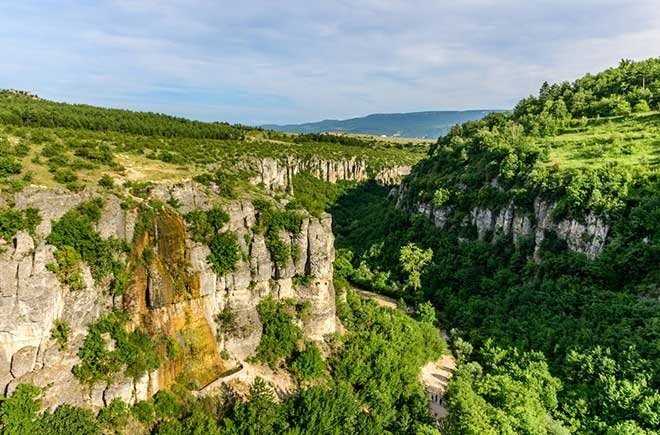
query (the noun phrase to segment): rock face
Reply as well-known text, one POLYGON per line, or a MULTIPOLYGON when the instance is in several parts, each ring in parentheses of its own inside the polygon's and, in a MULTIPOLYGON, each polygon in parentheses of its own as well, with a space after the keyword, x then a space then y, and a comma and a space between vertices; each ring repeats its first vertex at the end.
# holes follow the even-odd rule
POLYGON ((259 159, 254 165, 258 175, 252 178, 251 182, 255 184, 261 183, 270 190, 283 189, 291 189, 293 176, 301 172, 308 172, 318 179, 334 183, 341 180, 352 181, 365 181, 373 178, 379 183, 385 185, 392 185, 400 183, 403 178, 410 173, 410 166, 402 165, 391 165, 378 170, 376 174, 369 174, 366 162, 355 158, 334 160, 326 160, 317 158, 301 159, 291 157, 282 161, 270 158, 259 159))
MULTIPOLYGON (((513 236, 515 242, 525 236, 533 237, 535 246, 535 257, 547 232, 554 232, 560 239, 565 240, 570 250, 583 253, 592 258, 596 257, 602 250, 605 244, 609 230, 609 225, 604 218, 591 212, 586 216, 583 222, 572 219, 563 219, 556 222, 552 217, 553 211, 557 205, 538 198, 534 201, 533 211, 523 210, 518 209, 511 203, 498 210, 480 207, 474 207, 468 216, 463 219, 460 225, 476 227, 478 239, 482 240, 489 234, 496 236, 513 236)), ((452 211, 450 207, 435 208, 429 203, 416 202, 413 212, 421 214, 430 219, 436 227, 443 229, 449 225, 449 221, 452 211)), ((399 207, 404 202, 398 201, 399 207)))
POLYGON ((29 382, 45 387, 43 406, 52 407, 65 402, 83 406, 99 407, 118 397, 130 403, 147 398, 182 374, 198 383, 200 388, 231 367, 225 358, 239 361, 254 355, 262 330, 256 307, 265 296, 311 302, 311 315, 301 324, 308 339, 318 340, 335 331, 335 305, 332 269, 334 250, 330 216, 303 218, 299 234, 282 234, 283 238, 298 248, 299 255, 285 265, 277 265, 272 259, 263 236, 256 229, 257 213, 250 202, 234 202, 221 206, 231 217, 225 227, 237 235, 243 255, 234 272, 222 276, 215 274, 206 260, 210 248, 189 239, 182 215, 194 209, 209 209, 217 199, 203 187, 192 182, 175 186, 156 186, 153 197, 165 200, 176 198, 181 205, 177 213, 172 211, 155 214, 152 226, 136 235, 137 211, 123 209, 118 198, 104 193, 105 207, 96 229, 102 237, 122 240, 133 246, 127 261, 130 266, 129 286, 123 297, 111 297, 107 283, 95 283, 87 266, 82 264, 86 289, 74 291, 67 289, 46 266, 54 261, 54 248, 45 242, 54 221, 80 203, 95 196, 94 192, 75 193, 37 188, 16 194, 15 203, 18 208, 38 208, 43 219, 34 237, 20 231, 13 240, 0 242, 0 391, 10 394, 19 383, 29 382), (91 388, 81 385, 71 372, 73 366, 80 362, 77 353, 87 334, 88 326, 113 308, 125 308, 131 315, 129 328, 140 327, 153 334, 165 335, 187 345, 196 352, 194 356, 186 353, 165 363, 156 371, 136 380, 117 375, 109 384, 99 384, 91 388), (50 333, 57 318, 70 325, 71 331, 66 348, 60 349, 50 333), (234 313, 232 325, 220 325, 217 315, 227 308, 234 313), (148 247, 151 261, 139 261, 148 247))

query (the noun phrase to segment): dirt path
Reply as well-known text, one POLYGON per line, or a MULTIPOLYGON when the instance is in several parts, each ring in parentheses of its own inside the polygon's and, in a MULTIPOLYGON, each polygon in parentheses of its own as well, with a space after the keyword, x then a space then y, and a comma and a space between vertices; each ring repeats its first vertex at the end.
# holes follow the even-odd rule
POLYGON ((359 295, 363 297, 371 300, 377 303, 378 305, 390 308, 397 308, 397 301, 392 298, 372 292, 355 288, 352 289, 359 295))

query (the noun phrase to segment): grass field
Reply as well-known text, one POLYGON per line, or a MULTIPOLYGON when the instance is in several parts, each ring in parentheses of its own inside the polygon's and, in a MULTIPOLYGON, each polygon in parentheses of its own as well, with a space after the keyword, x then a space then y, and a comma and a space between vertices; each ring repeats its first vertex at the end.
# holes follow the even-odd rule
POLYGON ((570 169, 595 168, 607 165, 625 166, 640 172, 657 169, 660 163, 660 112, 650 112, 623 118, 613 118, 591 119, 583 121, 573 121, 578 125, 567 129, 555 136, 539 139, 539 143, 548 146, 549 152, 547 165, 570 169))

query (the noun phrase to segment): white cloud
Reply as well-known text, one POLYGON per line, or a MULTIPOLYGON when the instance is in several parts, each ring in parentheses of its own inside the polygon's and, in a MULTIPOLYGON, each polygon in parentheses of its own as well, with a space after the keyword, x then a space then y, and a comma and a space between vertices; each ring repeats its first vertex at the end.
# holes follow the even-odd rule
POLYGON ((255 1, 234 2, 206 0, 112 0, 90 4, 81 0, 69 0, 65 3, 26 2, 0 4, 0 43, 5 52, 0 60, 0 85, 28 88, 53 98, 163 111, 202 118, 246 122, 287 122, 352 116, 375 112, 488 107, 509 107, 519 98, 537 90, 540 82, 572 79, 617 63, 619 59, 657 56, 660 45, 660 10, 653 0, 546 1, 474 0, 457 2, 420 0, 255 1))

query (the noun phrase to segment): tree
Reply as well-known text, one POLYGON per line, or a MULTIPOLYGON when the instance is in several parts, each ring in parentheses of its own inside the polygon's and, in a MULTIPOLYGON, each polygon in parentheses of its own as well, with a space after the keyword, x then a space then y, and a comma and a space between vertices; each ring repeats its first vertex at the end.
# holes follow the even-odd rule
POLYGON ((426 265, 431 261, 434 252, 430 249, 423 250, 413 243, 409 243, 400 249, 400 255, 399 259, 403 269, 408 273, 408 278, 407 287, 417 290, 421 288, 421 272, 426 265))
POLYGON ((41 393, 41 389, 35 385, 29 384, 19 384, 12 395, 6 398, 0 398, 0 425, 1 433, 5 435, 17 435, 34 434, 38 433, 39 421, 38 413, 40 406, 40 402, 38 398, 41 393))
POLYGON ((427 301, 418 305, 417 310, 417 318, 419 321, 434 324, 437 322, 436 312, 435 308, 431 302, 427 301))

